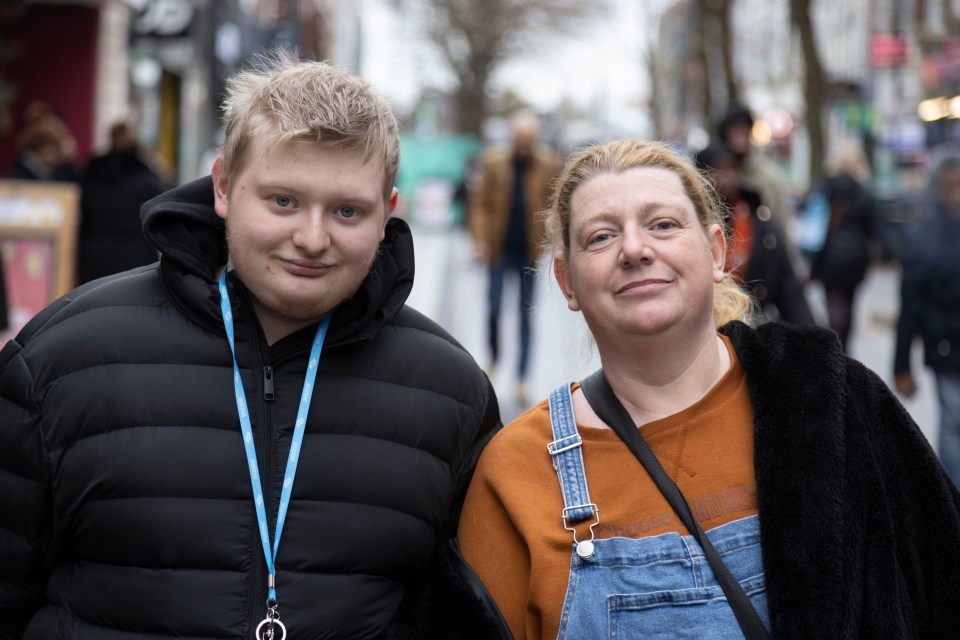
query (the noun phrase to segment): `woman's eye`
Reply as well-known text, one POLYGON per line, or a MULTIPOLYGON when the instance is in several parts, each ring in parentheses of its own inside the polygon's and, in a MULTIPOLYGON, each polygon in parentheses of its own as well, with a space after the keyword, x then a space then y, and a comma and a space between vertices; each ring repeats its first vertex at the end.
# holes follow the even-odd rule
POLYGON ((355 217, 358 213, 354 207, 348 206, 343 206, 338 209, 340 216, 347 218, 351 218, 355 217))
POLYGON ((609 233, 599 233, 592 236, 589 240, 589 244, 596 244, 601 243, 607 241, 611 237, 609 233))

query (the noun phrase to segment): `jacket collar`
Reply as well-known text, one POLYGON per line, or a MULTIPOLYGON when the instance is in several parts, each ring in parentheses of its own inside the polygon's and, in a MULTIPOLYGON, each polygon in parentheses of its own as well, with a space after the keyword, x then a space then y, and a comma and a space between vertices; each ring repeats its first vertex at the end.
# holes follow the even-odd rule
MULTIPOLYGON (((225 223, 215 214, 212 178, 207 176, 161 194, 143 205, 141 212, 144 234, 161 255, 161 275, 165 286, 177 305, 196 322, 209 330, 223 331, 216 280, 217 268, 227 261, 225 223)), ((414 273, 414 256, 412 235, 407 224, 402 219, 392 218, 387 223, 385 236, 371 270, 354 296, 336 308, 327 342, 328 346, 370 339, 401 310, 412 288, 414 273)))

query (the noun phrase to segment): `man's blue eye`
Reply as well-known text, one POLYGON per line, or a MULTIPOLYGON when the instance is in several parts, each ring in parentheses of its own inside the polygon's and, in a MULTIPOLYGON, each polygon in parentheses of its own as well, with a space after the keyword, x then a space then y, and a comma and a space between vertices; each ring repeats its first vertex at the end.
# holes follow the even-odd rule
POLYGON ((353 207, 348 206, 344 206, 339 209, 341 217, 347 218, 351 218, 355 216, 357 212, 353 207))
POLYGON ((292 204, 292 198, 285 196, 275 196, 275 201, 278 206, 286 208, 292 204))

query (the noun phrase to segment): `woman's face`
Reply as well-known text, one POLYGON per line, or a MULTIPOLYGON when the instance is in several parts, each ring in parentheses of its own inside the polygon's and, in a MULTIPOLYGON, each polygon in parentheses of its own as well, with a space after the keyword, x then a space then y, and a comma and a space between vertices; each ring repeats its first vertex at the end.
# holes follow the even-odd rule
POLYGON ((582 312, 599 346, 614 345, 624 336, 652 336, 670 331, 691 332, 712 326, 713 284, 723 280, 725 243, 721 227, 714 224, 705 230, 677 174, 665 168, 637 167, 618 174, 601 174, 590 179, 575 190, 571 200, 570 239, 569 257, 557 256, 554 263, 556 277, 571 310, 582 312))

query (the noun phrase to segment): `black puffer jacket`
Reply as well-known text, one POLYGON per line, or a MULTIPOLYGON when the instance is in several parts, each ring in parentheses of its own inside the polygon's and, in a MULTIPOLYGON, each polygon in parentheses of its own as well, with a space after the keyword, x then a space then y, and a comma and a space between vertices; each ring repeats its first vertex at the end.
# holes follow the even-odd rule
MULTIPOLYGON (((223 224, 213 211, 209 177, 160 196, 144 206, 144 231, 162 254, 162 262, 84 285, 44 310, 0 354, 0 638, 44 639, 250 638, 265 612, 265 566, 233 394, 231 357, 219 311, 215 271, 225 261, 223 224)), ((445 552, 476 457, 499 426, 498 406, 490 383, 465 350, 431 321, 404 305, 413 281, 413 243, 405 222, 391 220, 376 264, 355 297, 335 312, 321 358, 294 489, 278 556, 277 588, 281 617, 294 638, 366 638, 383 636, 401 604, 432 623, 430 602, 410 597, 411 585, 444 601, 443 617, 490 636, 461 604, 477 605, 485 594, 467 579, 464 590, 421 584, 439 550, 445 552)), ((267 347, 242 283, 228 277, 234 309, 238 360, 250 409, 271 531, 313 332, 311 327, 267 347)), ((401 611, 398 637, 417 637, 418 616, 401 611)), ((464 567, 446 555, 439 574, 448 577, 464 567)), ((497 625, 496 613, 480 612, 481 621, 497 625)), ((459 636, 449 628, 438 635, 459 636)))

